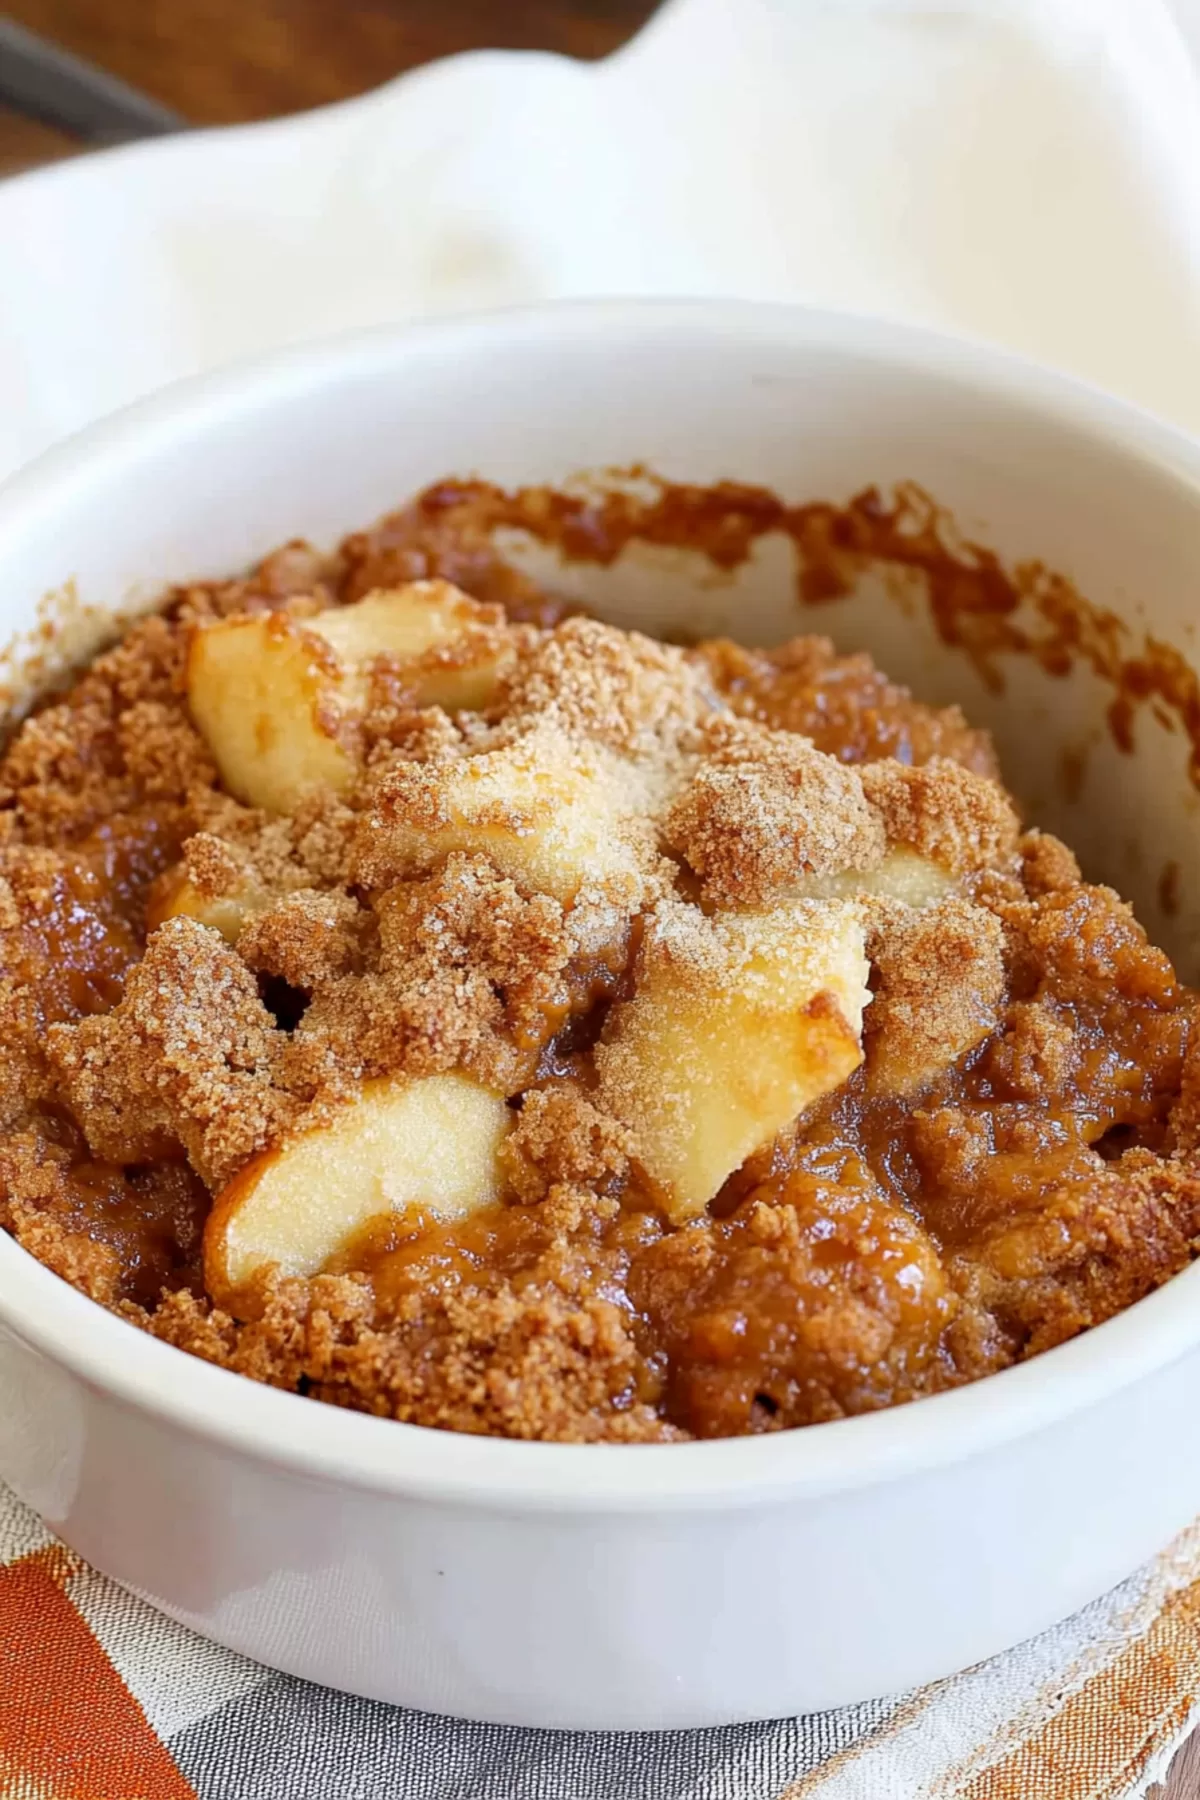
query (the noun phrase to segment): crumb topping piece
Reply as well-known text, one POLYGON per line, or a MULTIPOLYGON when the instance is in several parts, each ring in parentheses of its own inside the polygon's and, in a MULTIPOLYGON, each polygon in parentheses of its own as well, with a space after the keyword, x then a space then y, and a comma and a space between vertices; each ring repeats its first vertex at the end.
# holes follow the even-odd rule
POLYGON ((308 888, 295 890, 259 908, 245 921, 238 940, 239 953, 251 969, 287 983, 290 987, 310 993, 322 985, 353 971, 364 960, 364 939, 371 929, 356 899, 346 891, 308 888))
POLYGON ((574 1087, 559 1085, 545 1089, 532 1089, 525 1094, 514 1129, 501 1150, 507 1182, 514 1195, 528 1205, 546 1199, 553 1189, 571 1187, 595 1194, 618 1190, 626 1179, 634 1144, 631 1132, 574 1087))
POLYGON ((484 859, 454 855, 434 874, 395 884, 377 897, 368 918, 375 934, 373 944, 364 928, 364 965, 360 972, 334 973, 313 983, 311 1000, 293 1035, 283 1060, 291 1082, 313 1093, 345 1093, 360 1081, 393 1074, 420 1076, 462 1070, 505 1095, 518 1092, 529 1082, 540 1049, 570 1012, 569 970, 574 950, 560 904, 548 895, 526 896, 484 859))
POLYGON ((664 824, 665 843, 701 878, 703 899, 715 906, 761 905, 802 895, 808 876, 874 868, 884 859, 886 839, 881 819, 868 804, 860 771, 819 751, 805 738, 744 720, 718 718, 704 732, 702 756, 690 780, 668 811, 664 824))
POLYGON ((861 771, 866 798, 881 819, 890 845, 907 847, 956 874, 1007 864, 1016 854, 1020 826, 1011 800, 999 783, 940 756, 917 768, 889 759, 866 764, 861 771))
POLYGON ((590 739, 624 758, 647 761, 659 760, 692 733, 717 702, 700 668, 679 649, 589 618, 572 617, 538 638, 529 654, 512 663, 498 694, 499 705, 513 720, 552 719, 572 736, 590 739))
POLYGON ((953 896, 927 909, 917 910, 889 905, 876 912, 868 939, 868 953, 872 961, 874 994, 866 1024, 867 1079, 874 1092, 898 1095, 911 1094, 929 1085, 985 1039, 998 1025, 1000 1003, 1005 990, 1004 933, 1000 920, 988 910, 953 896))
POLYGON ((218 933, 189 918, 169 919, 150 936, 143 959, 130 974, 123 1000, 109 1013, 50 1028, 47 1041, 50 1056, 63 1081, 66 1097, 95 1153, 116 1163, 135 1164, 170 1154, 172 1146, 182 1146, 201 1178, 215 1188, 286 1130, 298 1112, 295 1100, 272 1081, 283 1037, 260 999, 253 975, 218 933))

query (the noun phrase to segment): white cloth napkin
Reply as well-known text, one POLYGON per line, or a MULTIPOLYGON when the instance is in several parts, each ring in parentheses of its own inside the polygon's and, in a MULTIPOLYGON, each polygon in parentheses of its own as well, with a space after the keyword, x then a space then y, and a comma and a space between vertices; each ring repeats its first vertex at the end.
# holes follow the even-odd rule
POLYGON ((1200 63, 1200 0, 669 0, 635 42, 603 63, 586 66, 548 55, 479 52, 431 66, 357 101, 275 124, 206 133, 94 157, 0 184, 0 475, 90 419, 166 381, 255 350, 347 327, 483 306, 582 294, 707 293, 798 299, 905 317, 996 341, 1080 374, 1200 431, 1200 63))

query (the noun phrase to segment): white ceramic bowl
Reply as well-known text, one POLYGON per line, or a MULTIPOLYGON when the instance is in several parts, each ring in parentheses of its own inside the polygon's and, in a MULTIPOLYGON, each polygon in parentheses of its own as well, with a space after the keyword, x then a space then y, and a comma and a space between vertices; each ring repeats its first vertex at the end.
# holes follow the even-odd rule
MULTIPOLYGON (((1200 1512, 1200 1267, 1093 1333, 981 1384, 894 1411, 764 1438, 657 1447, 531 1445, 444 1434, 356 1415, 254 1385, 150 1340, 89 1303, 0 1234, 0 1476, 92 1563, 195 1629, 282 1669, 368 1695, 489 1720, 576 1727, 681 1727, 822 1708, 928 1681, 1034 1633, 1116 1582, 1200 1512)), ((1132 411, 998 355, 871 323, 788 310, 707 304, 602 304, 476 319, 294 352, 166 393, 51 453, 0 494, 0 639, 30 630, 41 597, 73 578, 78 602, 104 610, 150 596, 165 580, 230 571, 296 532, 329 542, 442 473, 479 471, 506 483, 641 460, 674 477, 760 480, 790 497, 845 497, 867 482, 914 477, 1010 557, 1042 556, 1095 600, 1186 650, 1200 588, 1200 449, 1132 411)), ((1098 727, 1107 694, 1090 676, 1054 682, 1017 663, 1001 698, 876 587, 805 620, 772 554, 728 581, 636 554, 608 572, 572 572, 603 612, 653 628, 680 621, 768 641, 814 626, 877 649, 886 666, 936 698, 955 696, 996 728, 1014 785, 1128 893, 1194 973, 1195 890, 1174 920, 1159 915, 1156 875, 1168 857, 1189 871, 1197 810, 1181 737, 1143 722, 1136 756, 1119 756, 1098 727), (1081 792, 1069 801, 1058 778, 1061 754, 1094 739, 1081 792)))

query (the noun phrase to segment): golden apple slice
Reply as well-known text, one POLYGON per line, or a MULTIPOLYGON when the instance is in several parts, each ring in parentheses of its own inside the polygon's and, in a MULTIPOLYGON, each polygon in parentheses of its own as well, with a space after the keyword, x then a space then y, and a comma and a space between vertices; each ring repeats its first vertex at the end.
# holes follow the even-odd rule
POLYGON ((892 850, 876 869, 850 875, 847 891, 859 895, 886 899, 919 910, 936 905, 957 886, 953 875, 937 862, 908 848, 901 847, 892 850))
POLYGON ((256 1272, 272 1265, 286 1276, 309 1276, 319 1272, 371 1219, 419 1208, 445 1220, 461 1217, 499 1197, 500 1185, 498 1154, 513 1117, 503 1098, 461 1075, 449 1074, 414 1080, 386 1079, 366 1084, 360 1096, 329 1123, 306 1130, 253 1160, 216 1198, 204 1235, 205 1285, 218 1304, 229 1304, 256 1272))
POLYGON ((218 931, 230 945, 235 945, 247 920, 273 905, 273 896, 249 879, 243 879, 230 891, 214 896, 204 896, 181 864, 159 878, 151 888, 146 917, 146 931, 152 931, 170 917, 187 916, 218 931))
POLYGON ((890 850, 879 866, 868 870, 846 870, 831 874, 805 877, 802 890, 804 898, 875 898, 894 902, 919 910, 935 905, 954 891, 958 884, 954 876, 938 863, 906 847, 890 850))
POLYGON ((570 903, 585 884, 600 886, 617 895, 638 892, 647 849, 638 842, 619 780, 602 752, 578 742, 548 723, 497 749, 438 764, 407 763, 385 774, 360 830, 357 878, 372 888, 429 871, 454 852, 482 854, 519 887, 570 903))
POLYGON ((371 664, 384 657, 401 663, 414 706, 478 707, 490 696, 508 648, 507 639, 494 614, 445 582, 419 582, 397 590, 371 594, 350 607, 328 609, 300 623, 281 613, 233 617, 195 630, 189 650, 185 680, 192 717, 211 749, 227 789, 243 802, 274 812, 291 812, 306 793, 319 789, 343 792, 354 782, 358 767, 356 725, 367 705, 371 664))
POLYGON ((187 694, 193 720, 208 744, 226 787, 237 799, 272 812, 291 811, 306 793, 318 788, 343 792, 355 778, 356 760, 345 736, 346 713, 344 673, 333 650, 322 638, 279 613, 231 618, 195 631, 190 645, 186 671, 187 694))
POLYGON ((439 706, 448 711, 480 709, 490 701, 512 648, 494 609, 486 608, 446 581, 425 579, 399 589, 374 591, 353 605, 325 610, 306 624, 333 647, 344 667, 362 667, 382 656, 404 664, 404 682, 417 706, 439 706))
POLYGON ((676 1224, 701 1212, 731 1173, 817 1099, 840 1085, 862 1061, 861 1028, 868 973, 861 911, 852 901, 799 901, 761 913, 722 914, 709 918, 678 902, 660 909, 646 932, 632 999, 615 1008, 595 1056, 601 1104, 633 1133, 635 1156, 676 1224))

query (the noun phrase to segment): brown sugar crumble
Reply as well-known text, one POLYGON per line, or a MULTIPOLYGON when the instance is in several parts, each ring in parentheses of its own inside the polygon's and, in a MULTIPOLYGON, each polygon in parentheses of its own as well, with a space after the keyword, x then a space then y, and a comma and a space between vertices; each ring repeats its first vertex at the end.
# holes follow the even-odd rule
MULTIPOLYGON (((492 528, 515 523, 598 563, 618 553, 632 514, 534 490, 508 500, 484 483, 442 483, 327 557, 298 542, 274 552, 245 578, 183 587, 19 728, 0 761, 0 1226, 55 1273, 136 1327, 226 1369, 330 1403, 431 1427, 560 1441, 632 1443, 775 1431, 894 1404, 981 1378, 1107 1319, 1185 1267, 1200 1236, 1200 1038, 1196 1000, 1112 891, 1085 883, 1069 849, 1020 822, 986 735, 817 636, 758 651, 723 640, 680 649, 579 616, 495 554, 492 528)), ((732 567, 781 516, 756 489, 664 490, 639 515, 640 535, 664 543, 682 518, 716 562, 732 567)), ((782 519, 827 558, 808 600, 834 592, 842 563, 891 533, 912 561, 914 539, 863 496, 843 518, 816 507, 782 519)), ((973 577, 993 601, 984 653, 1012 636, 997 569, 984 560, 973 577)))

